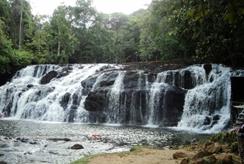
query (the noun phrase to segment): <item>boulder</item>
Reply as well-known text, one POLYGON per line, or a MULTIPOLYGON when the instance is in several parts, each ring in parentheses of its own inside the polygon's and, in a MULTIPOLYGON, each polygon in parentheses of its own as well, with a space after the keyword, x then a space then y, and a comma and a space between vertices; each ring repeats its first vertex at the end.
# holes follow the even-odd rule
POLYGON ((108 91, 102 90, 98 90, 100 91, 90 92, 88 95, 86 99, 84 105, 85 103, 85 109, 88 111, 94 112, 97 111, 103 111, 106 105, 106 92, 108 91))
POLYGON ((208 116, 206 116, 204 120, 203 125, 210 125, 211 121, 211 118, 208 116))
POLYGON ((108 73, 104 73, 100 82, 99 86, 102 87, 111 87, 114 83, 118 75, 118 72, 106 72, 108 73))
POLYGON ((212 64, 204 64, 203 67, 205 71, 207 76, 209 75, 209 74, 212 70, 212 64))
POLYGON ((139 88, 138 87, 138 80, 139 76, 138 71, 127 71, 125 74, 123 81, 124 88, 128 90, 135 89, 139 88))
POLYGON ((94 75, 87 78, 87 79, 82 81, 81 84, 82 88, 83 86, 82 94, 84 95, 88 95, 91 90, 93 87, 93 86, 95 83, 97 79, 98 75, 94 75))
POLYGON ((211 158, 211 156, 206 157, 202 158, 201 158, 191 162, 190 164, 215 164, 216 163, 216 159, 215 158, 211 158))
POLYGON ((40 84, 48 84, 52 79, 57 77, 58 73, 57 71, 50 71, 50 72, 43 76, 40 81, 40 84))
POLYGON ((181 160, 180 164, 189 164, 191 160, 189 159, 191 158, 185 158, 181 160))
POLYGON ((166 88, 165 91, 161 92, 161 96, 162 95, 160 99, 161 108, 160 110, 162 113, 160 118, 163 118, 163 125, 166 126, 176 126, 180 120, 183 112, 184 101, 185 97, 186 91, 180 88, 170 86, 166 88))
POLYGON ((213 155, 212 155, 202 158, 202 163, 205 164, 212 164, 216 163, 217 160, 215 156, 213 155))
POLYGON ((226 164, 233 164, 234 162, 232 155, 227 153, 223 153, 221 154, 215 155, 215 156, 217 160, 216 164, 217 163, 226 164))
POLYGON ((71 72, 73 68, 72 67, 68 65, 68 66, 62 68, 62 70, 58 72, 57 78, 60 78, 66 76, 71 72))
POLYGON ((205 147, 205 151, 206 151, 212 154, 222 153, 223 151, 223 149, 221 145, 217 143, 212 143, 214 144, 210 144, 206 146, 205 147))
POLYGON ((173 159, 179 159, 188 157, 188 155, 186 153, 182 152, 177 152, 173 154, 173 159))
POLYGON ((67 108, 68 103, 70 99, 71 94, 69 93, 64 93, 66 94, 62 97, 60 102, 59 102, 61 106, 65 109, 67 108))
POLYGON ((205 157, 210 155, 212 154, 208 152, 203 150, 201 150, 195 154, 192 159, 195 160, 205 157))
POLYGON ((81 144, 76 144, 72 146, 71 149, 77 150, 81 149, 85 149, 84 148, 81 144))

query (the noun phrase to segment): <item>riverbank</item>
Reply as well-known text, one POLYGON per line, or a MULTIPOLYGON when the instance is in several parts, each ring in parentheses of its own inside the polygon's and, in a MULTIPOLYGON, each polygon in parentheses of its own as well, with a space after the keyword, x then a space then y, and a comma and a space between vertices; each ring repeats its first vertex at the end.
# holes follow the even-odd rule
POLYGON ((213 164, 211 163, 241 164, 240 159, 238 155, 238 146, 235 133, 231 132, 226 133, 220 133, 211 137, 207 140, 201 141, 185 146, 179 146, 178 148, 170 149, 166 147, 161 149, 156 149, 145 147, 135 147, 130 150, 130 152, 126 152, 109 154, 102 154, 93 156, 89 156, 81 159, 72 163, 73 164, 105 164, 109 163, 116 164, 131 164, 129 163, 138 164, 157 164, 161 163, 170 164, 213 164))
POLYGON ((171 149, 164 148, 166 149, 155 149, 143 147, 139 147, 141 148, 136 148, 134 151, 133 148, 130 152, 126 152, 109 154, 95 155, 96 156, 87 157, 73 163, 71 164, 109 164, 107 163, 116 164, 131 164, 129 163, 138 164, 155 164, 164 163, 171 164, 180 163, 181 159, 174 159, 173 156, 178 151, 184 152, 184 154, 188 154, 190 155, 194 154, 192 152, 185 149, 179 149, 175 150, 171 149))

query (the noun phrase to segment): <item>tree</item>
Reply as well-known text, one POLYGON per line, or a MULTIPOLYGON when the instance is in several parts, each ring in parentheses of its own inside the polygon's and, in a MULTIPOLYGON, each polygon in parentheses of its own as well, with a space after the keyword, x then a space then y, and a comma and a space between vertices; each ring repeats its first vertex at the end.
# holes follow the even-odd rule
POLYGON ((66 14, 68 10, 69 9, 64 6, 59 6, 54 12, 53 16, 50 23, 50 47, 51 55, 53 59, 51 59, 52 62, 63 63, 67 63, 69 59, 70 56, 74 53, 74 49, 76 45, 77 41, 77 40, 71 28, 71 22, 67 20, 67 16, 66 14))
POLYGON ((0 74, 7 73, 11 71, 11 63, 13 58, 12 53, 13 55, 12 45, 11 41, 8 38, 7 34, 5 33, 6 29, 5 23, 0 19, 0 74))
POLYGON ((15 47, 21 49, 19 48, 23 48, 22 45, 23 43, 24 45, 30 43, 33 36, 33 31, 34 25, 33 16, 31 12, 31 8, 29 3, 25 0, 12 0, 10 1, 11 9, 11 17, 12 19, 10 24, 11 38, 13 41, 15 47))

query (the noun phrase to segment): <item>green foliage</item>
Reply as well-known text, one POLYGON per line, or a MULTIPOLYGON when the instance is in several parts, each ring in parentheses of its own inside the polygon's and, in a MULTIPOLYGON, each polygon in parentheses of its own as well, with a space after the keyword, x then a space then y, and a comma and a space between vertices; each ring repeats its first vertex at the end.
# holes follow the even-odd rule
POLYGON ((30 64, 53 63, 84 63, 109 62, 118 63, 143 61, 154 61, 161 60, 166 61, 197 62, 195 63, 208 62, 222 63, 235 66, 242 65, 244 61, 244 2, 239 0, 221 0, 217 1, 205 0, 196 1, 194 0, 183 1, 173 0, 153 0, 146 10, 139 10, 129 15, 125 15, 121 13, 105 14, 97 12, 93 6, 91 0, 77 0, 76 6, 58 6, 51 17, 39 16, 34 16, 31 12, 31 7, 27 0, 0 0, 0 73, 8 73, 17 68, 30 64))
POLYGON ((27 65, 30 65, 32 62, 33 58, 33 54, 27 51, 21 50, 15 50, 14 54, 15 52, 14 64, 19 67, 23 67, 27 65))
POLYGON ((5 24, 0 18, 0 73, 6 73, 10 72, 11 68, 11 63, 13 56, 12 44, 10 40, 8 38, 5 32, 4 32, 6 28, 5 25, 5 24))

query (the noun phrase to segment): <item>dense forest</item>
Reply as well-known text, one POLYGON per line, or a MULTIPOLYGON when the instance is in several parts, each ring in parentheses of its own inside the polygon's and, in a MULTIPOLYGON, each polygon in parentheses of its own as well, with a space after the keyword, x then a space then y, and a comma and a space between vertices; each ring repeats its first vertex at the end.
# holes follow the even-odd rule
POLYGON ((17 69, 32 64, 53 63, 57 64, 74 63, 95 63, 100 62, 119 63, 145 61, 157 61, 198 63, 207 62, 222 63, 234 66, 240 65, 244 63, 244 0, 238 0, 153 0, 147 9, 137 11, 130 15, 125 15, 121 13, 106 14, 100 13, 93 7, 91 0, 77 0, 76 6, 58 6, 51 17, 43 16, 37 16, 32 14, 30 4, 25 0, 0 0, 0 74, 4 75, 12 73, 17 69))

